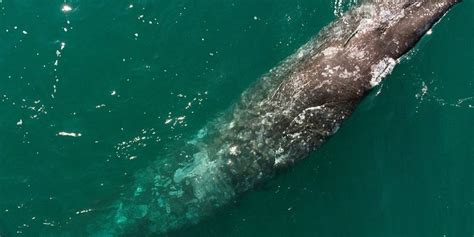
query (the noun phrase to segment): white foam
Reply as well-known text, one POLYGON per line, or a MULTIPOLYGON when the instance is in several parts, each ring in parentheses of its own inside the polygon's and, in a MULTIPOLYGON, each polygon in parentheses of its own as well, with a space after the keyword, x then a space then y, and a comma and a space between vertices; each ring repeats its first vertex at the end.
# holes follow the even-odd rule
POLYGON ((60 132, 56 135, 63 136, 76 137, 80 137, 83 135, 80 133, 70 133, 62 131, 63 132, 60 132))
POLYGON ((64 12, 70 12, 72 9, 73 8, 69 5, 66 4, 62 6, 61 11, 64 12))

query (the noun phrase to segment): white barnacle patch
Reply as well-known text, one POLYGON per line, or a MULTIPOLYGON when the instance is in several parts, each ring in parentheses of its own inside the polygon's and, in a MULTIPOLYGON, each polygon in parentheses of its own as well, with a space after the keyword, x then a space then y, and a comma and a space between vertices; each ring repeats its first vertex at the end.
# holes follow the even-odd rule
POLYGON ((333 68, 331 66, 327 65, 324 69, 324 70, 321 74, 322 76, 327 77, 332 76, 332 75, 334 72, 333 68))
POLYGON ((284 149, 281 147, 280 147, 276 150, 276 154, 279 155, 283 154, 284 153, 284 149))
POLYGON ((275 154, 277 155, 274 160, 274 167, 280 167, 284 166, 287 162, 291 161, 291 156, 289 156, 286 154, 275 154))
POLYGON ((377 25, 377 21, 376 23, 373 19, 367 18, 365 18, 361 20, 358 27, 360 33, 364 33, 374 29, 377 25))
POLYGON ((304 121, 320 111, 321 110, 325 108, 325 105, 321 105, 319 106, 311 107, 307 108, 304 110, 293 119, 293 122, 300 125, 304 123, 304 121))
POLYGON ((314 88, 314 90, 321 89, 323 86, 331 84, 330 83, 330 81, 328 80, 324 80, 324 81, 320 83, 317 87, 314 88))
POLYGON ((367 56, 367 52, 365 50, 359 49, 355 48, 357 49, 350 50, 349 53, 349 57, 357 60, 361 60, 365 58, 367 56))
POLYGON ((376 64, 371 67, 371 73, 372 77, 370 81, 371 88, 376 86, 379 85, 383 78, 384 78, 390 74, 393 70, 397 63, 398 62, 394 59, 389 57, 386 57, 380 61, 376 64))
POLYGON ((274 162, 274 165, 275 167, 280 165, 283 164, 284 164, 284 158, 280 157, 277 157, 274 162))
POLYGON ((302 58, 306 55, 307 55, 309 51, 308 48, 304 47, 300 48, 297 52, 296 56, 298 59, 302 58))
POLYGON ((350 72, 346 69, 344 69, 344 71, 339 74, 340 77, 344 79, 346 79, 354 77, 357 74, 354 72, 350 72))
POLYGON ((336 47, 330 47, 326 48, 326 49, 322 51, 322 54, 327 57, 329 57, 333 56, 340 51, 340 48, 336 47))
POLYGON ((238 147, 239 146, 234 145, 230 147, 229 150, 229 154, 235 156, 239 154, 240 153, 238 147))
POLYGON ((378 18, 379 21, 390 26, 397 22, 399 22, 397 21, 405 16, 405 12, 403 9, 399 11, 394 12, 396 11, 386 9, 382 9, 378 18))

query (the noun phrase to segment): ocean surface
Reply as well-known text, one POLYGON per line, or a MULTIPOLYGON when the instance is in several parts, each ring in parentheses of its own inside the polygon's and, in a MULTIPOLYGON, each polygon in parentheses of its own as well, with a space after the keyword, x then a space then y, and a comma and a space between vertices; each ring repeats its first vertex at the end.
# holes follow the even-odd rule
MULTIPOLYGON (((173 144, 188 138, 235 103, 243 91, 357 1, 339 0, 200 0, 138 0, 132 1, 54 0, 48 1, 0 0, 0 236, 87 236, 86 228, 100 216, 110 211, 112 205, 133 182, 135 173, 161 158, 173 144)), ((289 236, 354 237, 473 237, 474 231, 474 1, 466 0, 446 16, 401 63, 387 79, 368 96, 334 137, 310 157, 261 187, 245 195, 197 225, 169 233, 170 237, 200 236, 213 237, 285 237, 289 236)))

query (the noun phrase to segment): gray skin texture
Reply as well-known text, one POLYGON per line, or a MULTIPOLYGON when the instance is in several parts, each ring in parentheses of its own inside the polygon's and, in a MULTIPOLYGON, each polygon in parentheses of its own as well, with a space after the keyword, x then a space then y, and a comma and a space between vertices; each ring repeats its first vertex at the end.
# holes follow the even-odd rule
POLYGON ((363 3, 349 11, 328 26, 295 53, 265 75, 243 94, 239 102, 218 118, 199 131, 197 135, 175 149, 173 153, 157 160, 153 165, 138 173, 132 190, 116 203, 114 211, 92 226, 92 234, 96 236, 132 236, 164 233, 199 221, 217 208, 229 203, 232 199, 274 176, 276 172, 306 157, 337 131, 340 125, 354 110, 363 97, 386 76, 390 73, 400 58, 415 46, 421 38, 459 0, 377 0, 363 3))

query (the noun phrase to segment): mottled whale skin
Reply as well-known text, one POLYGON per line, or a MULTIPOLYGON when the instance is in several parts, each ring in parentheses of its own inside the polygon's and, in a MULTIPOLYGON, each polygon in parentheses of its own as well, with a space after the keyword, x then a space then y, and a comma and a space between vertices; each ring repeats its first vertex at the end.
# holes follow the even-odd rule
POLYGON ((243 94, 239 102, 218 118, 199 131, 197 135, 181 146, 168 159, 160 159, 151 166, 137 174, 133 189, 115 204, 116 209, 90 226, 92 236, 106 236, 145 235, 164 233, 199 221, 240 194, 273 177, 276 172, 306 157, 336 132, 343 121, 349 117, 363 97, 386 76, 390 73, 402 56, 414 47, 421 37, 460 0, 375 0, 363 3, 349 11, 325 28, 320 33, 278 66, 265 75, 243 94))

